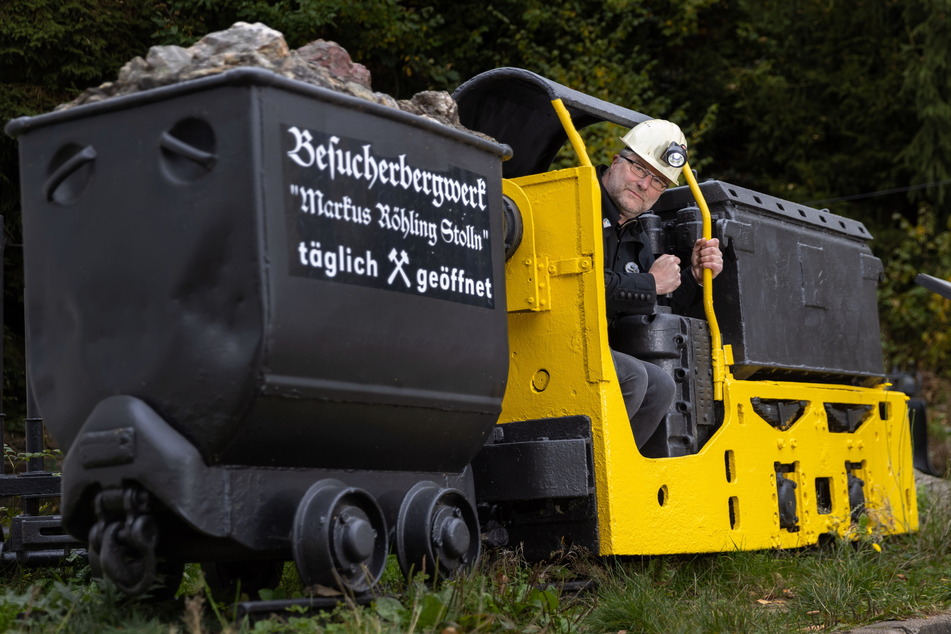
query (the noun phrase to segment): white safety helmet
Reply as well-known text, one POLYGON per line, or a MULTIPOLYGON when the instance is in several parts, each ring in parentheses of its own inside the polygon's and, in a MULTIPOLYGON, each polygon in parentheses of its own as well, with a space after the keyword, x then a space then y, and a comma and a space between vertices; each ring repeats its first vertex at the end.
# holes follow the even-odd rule
POLYGON ((620 139, 643 160, 667 177, 671 185, 676 185, 684 164, 687 160, 687 146, 685 136, 677 125, 669 121, 656 119, 642 122, 634 127, 620 139))

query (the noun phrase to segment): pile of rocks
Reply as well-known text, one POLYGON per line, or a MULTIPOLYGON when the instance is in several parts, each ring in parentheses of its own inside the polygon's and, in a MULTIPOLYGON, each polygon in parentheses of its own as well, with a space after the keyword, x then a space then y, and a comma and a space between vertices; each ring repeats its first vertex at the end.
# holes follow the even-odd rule
POLYGON ((353 62, 345 49, 334 42, 317 40, 295 50, 289 50, 283 34, 263 24, 239 22, 226 30, 207 34, 191 47, 157 46, 151 48, 145 58, 136 57, 123 66, 116 80, 87 90, 74 100, 59 106, 58 110, 224 72, 239 67, 260 67, 289 78, 330 89, 430 118, 446 125, 464 129, 459 120, 456 104, 447 92, 429 91, 419 93, 409 100, 396 100, 392 96, 372 91, 370 73, 363 65, 353 62))

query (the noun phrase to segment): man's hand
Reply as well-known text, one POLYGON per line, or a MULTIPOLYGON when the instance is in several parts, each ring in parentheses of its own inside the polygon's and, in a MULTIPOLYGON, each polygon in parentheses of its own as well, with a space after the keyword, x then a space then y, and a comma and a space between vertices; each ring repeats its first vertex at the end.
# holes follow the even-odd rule
POLYGON ((691 256, 691 267, 694 277, 698 283, 702 283, 703 279, 703 268, 710 269, 712 273, 712 277, 716 277, 722 270, 723 266, 723 260, 722 255, 719 249, 719 241, 715 238, 709 240, 705 240, 701 238, 695 244, 691 256))
POLYGON ((648 272, 654 277, 656 294, 659 296, 672 292, 678 288, 681 282, 680 259, 672 254, 663 254, 657 258, 648 272))

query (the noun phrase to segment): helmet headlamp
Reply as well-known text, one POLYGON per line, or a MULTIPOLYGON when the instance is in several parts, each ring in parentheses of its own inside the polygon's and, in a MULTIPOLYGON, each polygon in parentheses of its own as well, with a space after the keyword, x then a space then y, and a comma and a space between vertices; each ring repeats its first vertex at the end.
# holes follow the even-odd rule
POLYGON ((663 154, 663 160, 669 165, 675 168, 681 168, 685 164, 687 159, 686 152, 686 148, 672 141, 663 154))

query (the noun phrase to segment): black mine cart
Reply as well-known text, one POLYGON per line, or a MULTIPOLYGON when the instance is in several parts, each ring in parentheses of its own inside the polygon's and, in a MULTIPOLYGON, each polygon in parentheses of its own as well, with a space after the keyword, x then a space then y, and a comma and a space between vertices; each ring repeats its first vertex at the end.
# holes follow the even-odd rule
POLYGON ((165 574, 174 587, 184 562, 200 562, 250 583, 293 557, 304 582, 361 592, 378 580, 391 544, 404 569, 449 573, 479 557, 479 532, 469 466, 498 418, 508 368, 503 263, 501 163, 509 148, 419 116, 246 67, 221 74, 8 123, 6 131, 20 141, 30 385, 52 435, 67 453, 63 473, 63 518, 67 531, 88 541, 92 563, 128 593, 144 592, 165 574))

